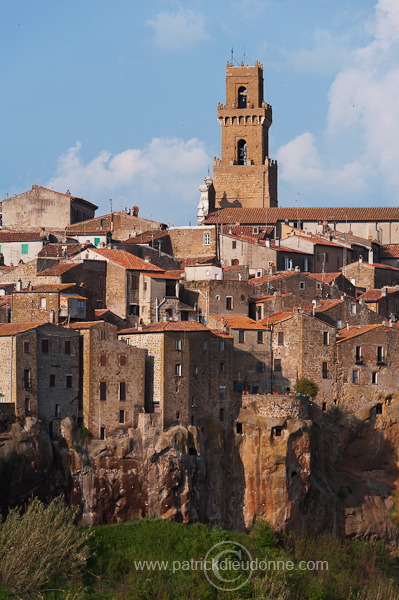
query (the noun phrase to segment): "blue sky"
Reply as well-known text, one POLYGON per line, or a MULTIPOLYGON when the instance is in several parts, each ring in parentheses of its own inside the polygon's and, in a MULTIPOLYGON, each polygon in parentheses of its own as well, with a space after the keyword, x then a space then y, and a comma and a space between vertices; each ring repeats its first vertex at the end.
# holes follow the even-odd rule
POLYGON ((253 64, 257 60, 264 64, 265 98, 273 107, 273 124, 270 130, 270 156, 279 160, 279 206, 397 205, 399 195, 399 4, 397 0, 201 0, 186 1, 150 0, 146 3, 130 0, 70 0, 67 4, 50 0, 2 0, 0 7, 0 62, 2 77, 0 135, 0 197, 25 191, 35 184, 67 191, 98 204, 101 212, 109 212, 111 198, 114 211, 138 204, 140 215, 176 225, 196 224, 198 188, 216 156, 220 156, 220 128, 216 118, 217 103, 225 100, 225 66, 233 47, 235 60, 253 64))

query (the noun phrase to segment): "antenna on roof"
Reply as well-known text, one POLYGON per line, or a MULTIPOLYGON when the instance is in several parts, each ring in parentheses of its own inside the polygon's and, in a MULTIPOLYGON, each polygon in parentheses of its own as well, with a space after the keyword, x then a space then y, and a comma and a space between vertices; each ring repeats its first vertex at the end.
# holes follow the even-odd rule
POLYGON ((110 211, 112 214, 112 199, 109 200, 110 204, 110 211))

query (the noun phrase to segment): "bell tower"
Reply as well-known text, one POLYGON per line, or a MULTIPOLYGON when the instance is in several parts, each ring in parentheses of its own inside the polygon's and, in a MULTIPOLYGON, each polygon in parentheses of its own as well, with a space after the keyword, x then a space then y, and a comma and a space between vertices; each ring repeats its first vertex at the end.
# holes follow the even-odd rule
POLYGON ((277 162, 269 158, 268 132, 272 122, 272 107, 263 101, 263 66, 257 61, 254 67, 245 65, 236 66, 226 63, 226 105, 218 104, 218 119, 222 129, 222 159, 215 158, 213 176, 215 192, 215 209, 232 207, 259 208, 277 206, 277 162))

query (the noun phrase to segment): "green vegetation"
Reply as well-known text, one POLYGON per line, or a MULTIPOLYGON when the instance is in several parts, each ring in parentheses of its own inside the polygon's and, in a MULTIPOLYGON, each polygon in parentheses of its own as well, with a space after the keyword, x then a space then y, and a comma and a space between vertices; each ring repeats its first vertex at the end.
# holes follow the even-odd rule
MULTIPOLYGON (((380 543, 342 541, 328 534, 312 538, 298 533, 280 534, 273 532, 265 522, 256 523, 249 534, 232 532, 199 524, 179 524, 157 519, 144 519, 116 525, 94 527, 90 539, 85 531, 75 526, 76 537, 80 542, 75 549, 64 535, 48 537, 43 521, 37 531, 38 537, 30 535, 23 536, 26 555, 19 554, 12 566, 18 574, 26 563, 31 568, 29 577, 22 579, 27 590, 30 578, 36 581, 35 588, 23 592, 23 586, 16 587, 12 577, 4 578, 4 573, 11 574, 11 570, 1 570, 4 586, 0 591, 0 600, 15 598, 43 598, 50 600, 243 600, 399 600, 398 563, 380 543), (223 549, 224 555, 237 559, 236 543, 244 547, 242 561, 247 550, 255 562, 250 580, 236 591, 225 591, 210 584, 201 568, 194 569, 185 567, 192 558, 198 564, 217 543, 223 549), (47 560, 53 565, 57 562, 58 571, 52 567, 40 583, 33 565, 40 570, 47 560), (139 565, 139 561, 168 561, 168 567, 150 569, 139 565), (324 564, 314 569, 315 561, 328 561, 328 568, 324 564), (87 560, 86 569, 80 574, 81 565, 87 560), (299 568, 300 561, 305 561, 306 568, 299 568), (38 538, 40 542, 37 552, 35 542, 38 538), (90 551, 85 547, 89 543, 90 551)), ((11 566, 11 545, 2 543, 2 561, 11 566)), ((13 512, 18 518, 14 523, 13 532, 24 518, 13 512)), ((231 580, 232 571, 228 569, 222 573, 231 580)), ((0 538, 6 540, 5 534, 0 528, 0 538)), ((60 511, 69 510, 58 504, 60 511)))
POLYGON ((295 393, 308 396, 314 399, 317 395, 319 388, 317 384, 313 380, 303 377, 296 380, 294 388, 295 393))

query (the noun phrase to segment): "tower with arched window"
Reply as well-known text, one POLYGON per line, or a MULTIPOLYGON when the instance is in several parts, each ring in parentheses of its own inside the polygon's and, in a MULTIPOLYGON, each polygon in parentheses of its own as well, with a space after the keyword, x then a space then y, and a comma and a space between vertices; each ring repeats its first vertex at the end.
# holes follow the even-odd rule
POLYGON ((254 66, 241 65, 236 67, 227 62, 226 73, 226 105, 218 104, 218 119, 222 129, 222 157, 214 159, 214 168, 215 208, 239 207, 251 208, 277 206, 277 162, 269 158, 268 132, 272 122, 272 107, 263 100, 263 66, 257 61, 254 66))

